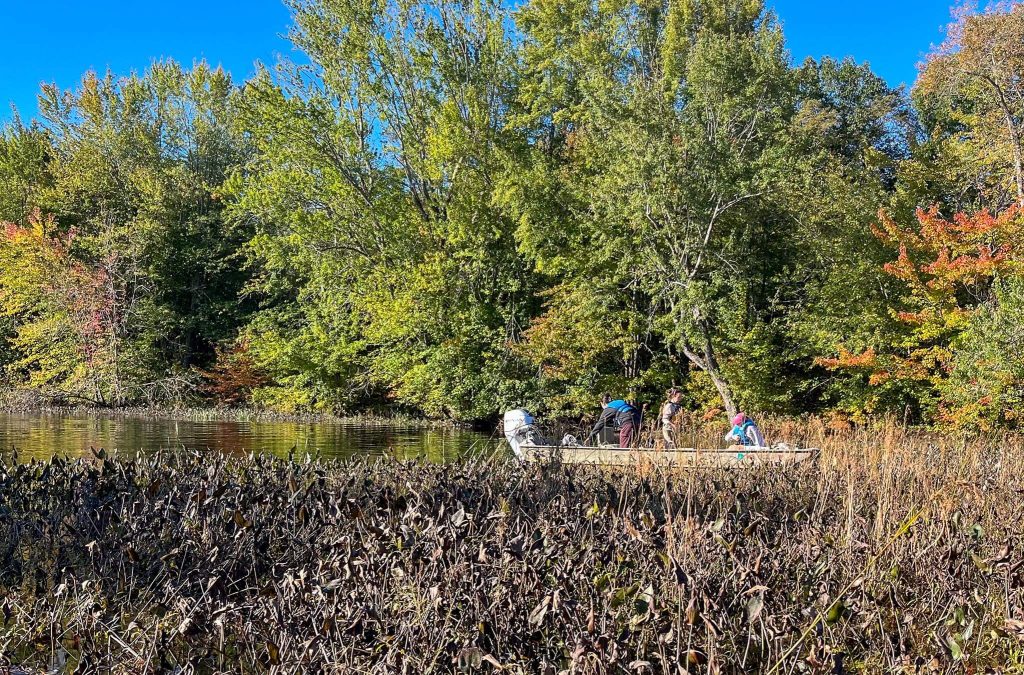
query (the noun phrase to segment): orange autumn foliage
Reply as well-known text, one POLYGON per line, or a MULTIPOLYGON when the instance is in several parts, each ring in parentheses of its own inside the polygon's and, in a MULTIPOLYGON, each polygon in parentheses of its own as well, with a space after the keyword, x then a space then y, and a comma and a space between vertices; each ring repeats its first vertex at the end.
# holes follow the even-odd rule
POLYGON ((877 366, 877 355, 874 347, 870 347, 860 354, 856 354, 852 353, 844 347, 840 346, 838 358, 828 358, 822 357, 817 359, 818 364, 830 369, 854 369, 863 368, 872 369, 877 366))
POLYGON ((229 348, 218 347, 216 361, 209 371, 199 371, 205 380, 200 390, 213 401, 229 406, 249 403, 251 394, 254 390, 267 385, 270 381, 269 377, 258 367, 249 352, 249 341, 243 340, 229 348))
POLYGON ((896 259, 884 265, 884 272, 906 284, 907 292, 899 306, 891 308, 891 315, 910 330, 900 344, 872 346, 858 353, 841 346, 836 357, 816 359, 817 364, 832 370, 868 372, 870 385, 877 386, 897 380, 940 384, 948 372, 953 343, 982 303, 989 297, 993 279, 1001 273, 1007 272, 1017 265, 1024 220, 1017 206, 1011 207, 998 214, 985 210, 973 214, 957 213, 949 220, 941 215, 937 206, 917 210, 915 228, 903 227, 885 210, 879 212, 879 223, 871 229, 874 235, 897 249, 896 259))
POLYGON ((928 209, 917 209, 916 216, 918 227, 914 229, 903 228, 884 210, 879 213, 880 224, 872 229, 876 237, 899 248, 897 260, 883 266, 887 273, 907 283, 911 290, 926 305, 939 303, 954 306, 957 291, 984 284, 1015 259, 1019 246, 1022 221, 1018 207, 1014 206, 995 216, 985 209, 974 214, 957 213, 952 220, 943 219, 936 205, 928 209))

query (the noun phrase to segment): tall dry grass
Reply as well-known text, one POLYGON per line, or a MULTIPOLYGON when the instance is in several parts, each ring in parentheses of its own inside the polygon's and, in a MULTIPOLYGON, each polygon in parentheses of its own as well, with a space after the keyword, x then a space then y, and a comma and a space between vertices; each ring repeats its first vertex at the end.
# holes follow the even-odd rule
POLYGON ((95 672, 363 672, 654 673, 1023 672, 1024 626, 1024 450, 1016 437, 949 438, 911 433, 892 423, 858 430, 768 421, 766 433, 823 449, 815 462, 745 471, 714 469, 682 472, 646 467, 622 470, 564 466, 519 466, 502 458, 440 465, 384 460, 333 464, 183 453, 88 461, 4 464, 0 476, 0 597, 0 647, 9 665, 95 672))

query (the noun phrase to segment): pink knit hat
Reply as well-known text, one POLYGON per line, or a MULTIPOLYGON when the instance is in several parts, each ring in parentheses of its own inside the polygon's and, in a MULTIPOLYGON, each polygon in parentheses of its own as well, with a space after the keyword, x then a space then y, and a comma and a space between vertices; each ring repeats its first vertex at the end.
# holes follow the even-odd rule
POLYGON ((747 418, 744 413, 740 412, 733 418, 732 423, 735 426, 741 426, 747 418))

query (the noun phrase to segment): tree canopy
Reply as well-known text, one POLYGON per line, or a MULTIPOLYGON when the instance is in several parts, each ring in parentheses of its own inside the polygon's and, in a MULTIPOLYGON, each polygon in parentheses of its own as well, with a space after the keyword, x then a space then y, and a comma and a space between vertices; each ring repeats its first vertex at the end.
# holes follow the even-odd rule
POLYGON ((295 411, 391 410, 465 421, 489 420, 504 408, 524 405, 555 416, 583 414, 604 390, 653 406, 667 387, 679 386, 696 412, 835 413, 855 418, 893 412, 919 421, 984 427, 1015 424, 1024 374, 1013 354, 1019 339, 1014 313, 1024 287, 1017 261, 1024 188, 1022 163, 1024 6, 1014 3, 958 14, 910 91, 891 88, 865 65, 828 58, 791 64, 780 22, 761 0, 529 0, 521 4, 448 0, 289 0, 297 58, 264 67, 244 84, 205 64, 158 63, 141 75, 87 74, 73 91, 42 87, 40 121, 15 119, 0 132, 0 361, 8 386, 32 388, 52 398, 115 406, 202 398, 295 411))

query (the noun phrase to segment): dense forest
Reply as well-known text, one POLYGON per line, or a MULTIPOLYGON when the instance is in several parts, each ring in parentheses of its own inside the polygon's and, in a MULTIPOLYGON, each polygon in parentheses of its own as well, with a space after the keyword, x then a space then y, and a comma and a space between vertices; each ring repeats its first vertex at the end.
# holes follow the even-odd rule
POLYGON ((603 389, 653 404, 670 385, 685 389, 689 409, 703 413, 738 409, 775 414, 826 413, 856 419, 889 413, 911 421, 976 428, 1018 424, 1024 389, 1024 274, 1019 265, 1024 199, 1024 4, 956 13, 944 41, 925 59, 912 89, 894 89, 864 65, 829 58, 792 65, 779 19, 758 0, 528 0, 514 8, 497 0, 289 0, 297 58, 265 67, 244 84, 201 62, 188 69, 169 61, 128 77, 88 73, 73 91, 43 85, 37 121, 16 117, 0 131, 0 362, 6 388, 36 392, 47 400, 108 406, 209 401, 295 411, 391 410, 465 421, 489 420, 505 407, 523 405, 552 416, 591 410, 603 389))

